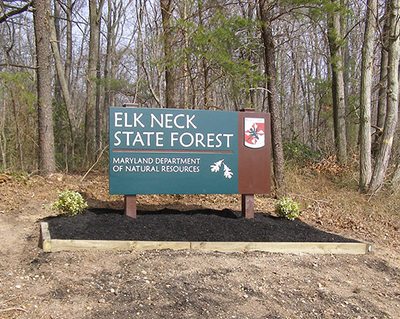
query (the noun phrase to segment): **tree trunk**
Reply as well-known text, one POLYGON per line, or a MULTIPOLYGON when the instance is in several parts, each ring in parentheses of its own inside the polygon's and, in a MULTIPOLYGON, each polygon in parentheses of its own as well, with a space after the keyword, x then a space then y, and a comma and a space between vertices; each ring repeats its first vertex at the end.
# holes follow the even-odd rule
MULTIPOLYGON (((187 52, 185 62, 184 60, 183 73, 184 80, 183 87, 183 100, 182 107, 185 109, 189 109, 189 100, 190 78, 190 71, 189 66, 190 56, 187 52)), ((188 28, 184 26, 183 30, 184 48, 189 51, 189 35, 188 28)), ((187 22, 188 16, 188 11, 187 13, 188 7, 188 2, 185 0, 183 3, 183 21, 187 22)))
MULTIPOLYGON (((143 33, 143 26, 145 22, 144 18, 147 14, 146 10, 145 1, 144 2, 136 0, 136 7, 139 7, 136 11, 136 18, 138 22, 138 27, 137 46, 137 55, 136 59, 138 64, 138 70, 142 69, 144 73, 143 77, 145 77, 147 81, 148 86, 152 96, 156 102, 159 108, 165 107, 163 98, 166 96, 161 92, 162 83, 160 79, 163 77, 159 74, 162 72, 156 72, 157 75, 155 79, 152 78, 151 70, 148 67, 146 63, 148 63, 146 58, 145 49, 145 41, 143 33), (152 84, 157 81, 157 85, 152 84)), ((142 72, 138 71, 138 75, 142 72)))
POLYGON ((359 189, 362 193, 366 191, 370 182, 372 174, 371 149, 371 104, 372 82, 372 76, 374 57, 373 58, 374 51, 375 35, 377 23, 378 5, 377 0, 368 0, 366 12, 366 21, 362 57, 361 75, 360 96, 360 170, 359 189))
POLYGON ((66 20, 66 45, 65 66, 65 73, 64 71, 67 81, 68 85, 70 85, 71 70, 72 60, 72 16, 73 4, 71 0, 67 0, 67 7, 65 8, 66 20))
MULTIPOLYGON (((209 109, 209 100, 210 102, 209 95, 209 68, 208 64, 207 59, 203 56, 199 65, 201 65, 199 69, 203 70, 202 71, 202 77, 203 81, 202 85, 202 89, 201 93, 203 97, 203 108, 205 109, 209 109)), ((199 22, 198 23, 200 28, 202 29, 206 28, 204 26, 203 10, 203 5, 202 1, 198 1, 198 18, 199 22)))
POLYGON ((386 2, 383 31, 382 39, 383 37, 383 42, 381 46, 380 76, 379 87, 379 94, 378 101, 376 122, 376 126, 374 134, 373 146, 372 150, 374 159, 376 157, 379 149, 379 144, 380 142, 386 116, 387 100, 387 92, 388 82, 387 78, 388 68, 388 54, 389 28, 389 1, 386 2))
MULTIPOLYGON (((54 51, 54 46, 58 46, 58 53, 60 50, 60 44, 59 40, 61 31, 60 30, 60 5, 57 1, 53 1, 53 9, 54 11, 50 21, 51 25, 50 27, 51 33, 50 39, 52 51, 54 51), (55 32, 53 36, 53 31, 55 32), (53 29, 54 25, 54 31, 53 29)), ((58 112, 57 108, 62 108, 63 99, 63 95, 61 86, 59 76, 55 74, 54 85, 54 98, 56 102, 55 109, 54 111, 56 115, 58 112)), ((57 119, 55 119, 55 133, 61 129, 57 126, 61 123, 57 123, 57 119)), ((58 151, 56 146, 56 153, 58 151)), ((57 139, 56 135, 54 139, 57 139)))
MULTIPOLYGON (((111 102, 111 92, 110 81, 113 77, 112 72, 112 62, 115 57, 114 53, 115 48, 115 44, 113 40, 114 36, 114 30, 112 17, 113 17, 112 13, 115 8, 113 8, 111 0, 108 0, 107 9, 108 9, 107 16, 106 24, 107 28, 106 43, 106 54, 104 66, 104 78, 105 82, 104 93, 103 108, 103 112, 107 113, 109 107, 114 106, 111 102)), ((108 121, 104 122, 107 134, 109 133, 108 121)))
MULTIPOLYGON (((5 132, 6 114, 6 101, 4 100, 0 102, 3 104, 1 105, 0 106, 0 143, 1 163, 2 168, 5 172, 7 169, 7 161, 6 156, 7 144, 7 140, 5 132)), ((0 84, 3 84, 3 81, 1 81, 0 84)))
MULTIPOLYGON (((100 58, 97 59, 96 84, 96 89, 95 110, 95 116, 96 120, 95 131, 95 142, 96 151, 102 149, 101 128, 101 117, 102 113, 100 109, 101 91, 101 87, 99 83, 101 79, 101 71, 100 73, 101 63, 100 58)), ((100 40, 99 43, 98 52, 100 52, 100 40)))
POLYGON ((298 112, 298 104, 297 106, 298 100, 300 83, 299 78, 298 57, 294 51, 294 49, 291 55, 291 59, 293 64, 294 72, 293 77, 291 83, 291 102, 289 107, 290 109, 288 113, 288 121, 287 125, 289 126, 289 131, 288 133, 291 140, 295 139, 297 135, 295 123, 296 121, 296 112, 298 112))
POLYGON ((16 138, 17 146, 19 157, 19 162, 20 168, 23 172, 25 170, 24 167, 24 160, 22 144, 21 139, 21 135, 20 122, 18 118, 17 104, 16 99, 14 93, 12 89, 10 89, 11 96, 13 107, 13 112, 15 124, 16 134, 16 138))
POLYGON ((38 113, 39 135, 39 170, 41 174, 48 175, 56 171, 54 142, 52 101, 51 90, 51 66, 50 61, 51 57, 50 42, 50 16, 51 8, 49 0, 36 0, 33 2, 34 12, 34 23, 36 50, 37 74, 38 113))
POLYGON ((176 81, 175 72, 173 64, 173 53, 172 49, 173 45, 173 35, 171 23, 172 17, 172 13, 173 9, 172 0, 160 0, 160 4, 162 17, 163 32, 164 48, 165 66, 165 70, 166 98, 166 108, 177 108, 176 94, 175 89, 176 81))
POLYGON ((344 65, 344 58, 343 47, 341 43, 343 36, 341 21, 340 4, 339 0, 331 0, 331 2, 337 4, 337 8, 334 13, 331 14, 329 18, 329 27, 328 34, 331 57, 332 79, 333 114, 334 126, 334 136, 337 159, 341 163, 345 163, 347 159, 346 125, 345 116, 346 103, 345 98, 344 65))
MULTIPOLYGON (((351 77, 350 70, 352 61, 350 55, 350 48, 349 41, 344 41, 342 50, 343 54, 343 67, 344 105, 345 133, 346 157, 345 161, 347 161, 347 150, 353 145, 355 146, 358 142, 358 137, 354 140, 350 140, 351 136, 352 124, 350 120, 346 120, 351 113, 349 102, 350 88, 350 81, 351 77)), ((344 13, 345 14, 341 14, 341 38, 344 39, 349 31, 348 28, 348 14, 344 13)), ((349 6, 349 0, 340 0, 340 3, 342 10, 346 10, 349 6)))
POLYGON ((275 46, 272 31, 268 0, 259 0, 260 17, 262 25, 262 38, 264 46, 265 62, 265 69, 267 80, 267 95, 270 114, 271 112, 271 125, 272 145, 273 165, 274 177, 276 189, 276 197, 279 198, 285 196, 284 160, 282 134, 281 117, 278 101, 278 96, 276 78, 275 53, 275 46))
POLYGON ((56 30, 54 22, 54 19, 50 19, 50 29, 51 45, 58 78, 58 80, 62 93, 64 101, 67 111, 70 130, 72 144, 74 145, 76 128, 76 124, 73 106, 69 89, 69 85, 68 80, 65 73, 65 69, 62 63, 58 42, 56 34, 56 30))
POLYGON ((398 160, 397 165, 397 166, 393 175, 391 182, 392 188, 393 190, 396 194, 399 193, 400 189, 400 160, 398 160))
POLYGON ((95 152, 96 140, 96 103, 97 85, 96 78, 97 78, 99 54, 100 32, 100 26, 101 14, 104 0, 99 0, 98 5, 96 0, 89 0, 90 29, 89 52, 87 75, 86 83, 87 85, 87 92, 85 122, 85 154, 87 160, 91 160, 95 152))
POLYGON ((400 0, 390 0, 389 19, 389 32, 388 55, 388 81, 387 104, 387 112, 382 137, 382 141, 376 159, 372 178, 369 189, 370 193, 374 193, 380 189, 383 184, 385 176, 388 166, 393 143, 394 134, 396 129, 398 118, 398 103, 399 81, 398 77, 399 71, 400 44, 399 35, 400 26, 398 22, 400 17, 400 0))

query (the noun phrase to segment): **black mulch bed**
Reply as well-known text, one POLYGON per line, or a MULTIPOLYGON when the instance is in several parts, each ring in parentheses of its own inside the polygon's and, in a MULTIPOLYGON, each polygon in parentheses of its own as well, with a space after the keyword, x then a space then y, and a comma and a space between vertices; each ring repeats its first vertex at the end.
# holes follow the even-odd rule
POLYGON ((221 211, 207 209, 187 211, 183 212, 174 210, 166 209, 151 212, 147 211, 138 211, 138 217, 134 219, 123 215, 123 211, 99 209, 86 210, 83 214, 72 217, 59 216, 43 219, 49 223, 50 234, 52 239, 103 240, 155 241, 173 241, 232 242, 357 242, 357 241, 316 229, 297 219, 293 221, 275 217, 264 213, 256 213, 254 219, 245 219, 240 217, 240 213, 226 209, 221 211))

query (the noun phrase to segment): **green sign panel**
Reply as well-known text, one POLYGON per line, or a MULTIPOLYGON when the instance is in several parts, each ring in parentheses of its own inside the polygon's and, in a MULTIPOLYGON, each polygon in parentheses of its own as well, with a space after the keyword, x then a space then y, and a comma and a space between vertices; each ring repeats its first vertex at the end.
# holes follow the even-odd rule
POLYGON ((203 111, 168 109, 156 109, 121 107, 112 107, 110 111, 110 163, 109 167, 110 183, 110 194, 134 195, 139 194, 220 194, 238 193, 238 113, 221 111, 203 111))

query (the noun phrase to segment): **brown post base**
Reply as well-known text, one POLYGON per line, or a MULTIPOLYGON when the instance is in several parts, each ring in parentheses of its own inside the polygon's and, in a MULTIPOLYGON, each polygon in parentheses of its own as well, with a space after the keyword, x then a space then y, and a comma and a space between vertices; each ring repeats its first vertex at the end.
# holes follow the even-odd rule
POLYGON ((137 210, 136 199, 136 195, 125 195, 124 198, 125 211, 125 215, 130 217, 132 218, 136 218, 137 216, 137 210))
POLYGON ((254 194, 242 194, 242 216, 246 218, 250 219, 254 218, 254 194))

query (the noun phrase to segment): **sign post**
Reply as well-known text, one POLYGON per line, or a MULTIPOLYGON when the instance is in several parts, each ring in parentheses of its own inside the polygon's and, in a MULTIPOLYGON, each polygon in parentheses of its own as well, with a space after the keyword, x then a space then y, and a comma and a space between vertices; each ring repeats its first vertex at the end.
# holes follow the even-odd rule
MULTIPOLYGON (((137 216, 137 199, 136 195, 125 195, 124 198, 124 214, 132 218, 136 218, 137 216)), ((124 107, 138 107, 138 105, 134 103, 127 103, 122 106, 124 107)))
MULTIPOLYGON (((250 219, 254 218, 254 194, 242 194, 241 197, 241 208, 242 214, 245 218, 250 219)), ((245 145, 248 144, 247 146, 253 148, 254 148, 252 143, 250 143, 250 139, 247 134, 245 137, 244 141, 245 145)), ((251 113, 255 112, 255 110, 251 108, 252 109, 244 109, 240 111, 242 112, 251 112, 251 113)), ((246 129, 247 131, 251 128, 244 128, 244 131, 246 135, 246 129)), ((265 139, 265 134, 264 137, 265 139)))
POLYGON ((253 194, 263 194, 270 193, 270 121, 269 114, 246 110, 242 112, 137 108, 130 104, 125 107, 110 107, 110 194, 118 194, 125 195, 125 212, 128 216, 136 217, 136 194, 243 194, 242 206, 245 217, 250 218, 254 217, 254 205, 253 194))

